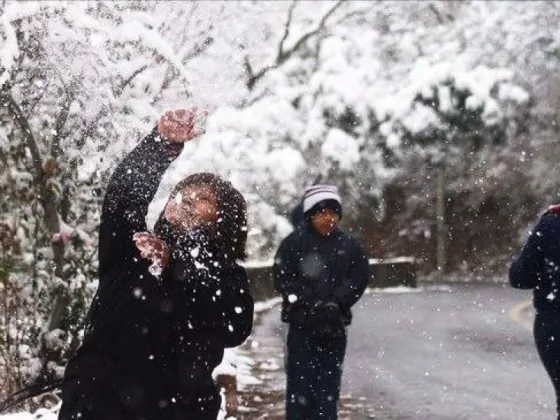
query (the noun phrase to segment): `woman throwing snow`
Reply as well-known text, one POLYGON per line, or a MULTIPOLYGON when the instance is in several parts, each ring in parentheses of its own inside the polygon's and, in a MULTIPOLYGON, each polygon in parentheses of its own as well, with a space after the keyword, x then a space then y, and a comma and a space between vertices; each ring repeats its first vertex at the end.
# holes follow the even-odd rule
POLYGON ((543 214, 528 239, 520 255, 513 263, 510 269, 509 278, 511 285, 516 288, 525 289, 533 289, 533 302, 536 309, 536 315, 534 325, 534 337, 539 355, 552 382, 556 393, 558 419, 560 420, 560 205, 552 207, 543 214))
POLYGON ((216 419, 221 399, 212 378, 212 371, 222 360, 224 348, 240 345, 250 334, 253 316, 253 301, 248 292, 246 274, 237 261, 244 260, 247 235, 246 204, 242 196, 230 183, 210 174, 195 174, 184 179, 174 190, 152 233, 148 233, 145 222, 148 207, 166 170, 181 151, 184 143, 198 136, 196 121, 200 114, 196 109, 168 111, 160 120, 157 126, 120 164, 110 180, 103 205, 99 237, 99 287, 89 312, 83 344, 66 367, 63 388, 63 402, 59 419, 104 420, 216 419))

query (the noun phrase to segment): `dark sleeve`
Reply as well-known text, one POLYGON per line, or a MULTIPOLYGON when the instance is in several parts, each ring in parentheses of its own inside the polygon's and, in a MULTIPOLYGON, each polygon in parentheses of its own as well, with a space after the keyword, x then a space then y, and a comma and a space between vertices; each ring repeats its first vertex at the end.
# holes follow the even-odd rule
POLYGON ((275 256, 272 271, 275 290, 280 293, 285 301, 289 301, 289 296, 294 295, 298 300, 302 299, 305 300, 310 298, 313 294, 311 289, 303 284, 299 275, 299 268, 301 263, 299 254, 297 250, 293 235, 290 235, 282 241, 275 256))
POLYGON ((205 336, 225 347, 234 347, 243 343, 251 333, 253 323, 254 303, 248 288, 248 282, 245 269, 236 264, 221 272, 219 279, 208 276, 202 275, 185 285, 184 280, 176 279, 183 282, 183 293, 177 294, 174 298, 182 300, 176 304, 186 309, 179 312, 179 316, 183 317, 187 332, 189 331, 199 337, 205 336))
POLYGON ((348 310, 358 301, 363 294, 368 284, 370 276, 370 270, 368 258, 360 245, 356 241, 352 248, 351 258, 348 271, 341 284, 334 290, 333 295, 335 300, 343 309, 348 310))
POLYGON ((119 270, 136 255, 136 249, 133 245, 132 235, 137 232, 147 230, 145 220, 149 205, 157 190, 163 175, 173 161, 182 151, 183 145, 179 143, 171 143, 161 140, 155 128, 134 150, 130 152, 118 166, 109 180, 102 208, 101 221, 99 231, 99 272, 101 279, 110 270, 119 270))
POLYGON ((545 214, 541 218, 530 234, 519 256, 515 259, 510 268, 509 273, 509 281, 512 287, 522 289, 531 289, 535 287, 539 284, 543 264, 545 247, 547 246, 553 225, 553 221, 557 216, 545 214))

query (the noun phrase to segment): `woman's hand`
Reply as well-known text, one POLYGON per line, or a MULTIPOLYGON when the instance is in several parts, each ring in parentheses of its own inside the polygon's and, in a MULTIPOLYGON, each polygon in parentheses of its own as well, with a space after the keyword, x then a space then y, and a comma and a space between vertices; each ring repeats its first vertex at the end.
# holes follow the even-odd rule
POLYGON ((191 108, 187 108, 170 110, 165 112, 158 122, 158 131, 161 137, 173 143, 183 143, 193 139, 203 134, 205 130, 204 123, 207 112, 196 107, 191 108))
POLYGON ((152 262, 151 271, 154 275, 161 273, 162 270, 166 268, 169 263, 170 256, 170 252, 169 248, 165 242, 153 234, 148 232, 141 232, 133 234, 133 239, 142 257, 151 261, 152 262))

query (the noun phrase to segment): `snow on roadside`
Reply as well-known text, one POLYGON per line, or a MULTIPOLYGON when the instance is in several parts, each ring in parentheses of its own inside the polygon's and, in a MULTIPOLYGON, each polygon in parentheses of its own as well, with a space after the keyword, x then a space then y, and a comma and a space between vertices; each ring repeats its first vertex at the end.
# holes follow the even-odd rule
POLYGON ((367 294, 375 293, 386 294, 391 294, 414 293, 419 293, 424 291, 424 289, 420 287, 394 286, 396 287, 378 288, 367 288, 365 292, 367 294))
POLYGON ((259 314, 267 311, 278 305, 282 302, 282 297, 277 297, 264 301, 255 302, 254 310, 255 314, 259 314))
POLYGON ((226 349, 224 353, 224 357, 221 364, 217 366, 213 373, 214 380, 220 375, 235 375, 237 378, 238 389, 244 389, 246 386, 251 385, 260 384, 259 380, 252 376, 252 368, 255 363, 253 359, 247 355, 247 353, 238 347, 239 348, 226 349))
POLYGON ((419 287, 397 286, 393 287, 379 288, 367 288, 364 294, 395 294, 416 293, 420 293, 428 291, 436 291, 451 292, 453 288, 448 285, 441 285, 431 285, 419 287))
POLYGON ((34 414, 28 412, 24 412, 2 415, 0 415, 0 420, 57 420, 58 414, 60 408, 60 404, 51 409, 41 409, 37 410, 34 414))

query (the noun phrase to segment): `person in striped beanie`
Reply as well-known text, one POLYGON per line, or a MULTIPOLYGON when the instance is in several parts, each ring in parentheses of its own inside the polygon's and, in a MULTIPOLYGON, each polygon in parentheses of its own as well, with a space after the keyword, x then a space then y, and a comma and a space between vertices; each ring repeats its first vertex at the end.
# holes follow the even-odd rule
POLYGON ((316 232, 323 236, 329 235, 338 225, 342 217, 342 210, 341 199, 338 190, 335 186, 327 185, 316 185, 307 188, 304 195, 303 206, 304 217, 309 220, 316 232))
POLYGON ((358 242, 339 228, 343 213, 341 198, 336 187, 331 185, 313 185, 305 190, 302 205, 303 220, 296 221, 294 231, 282 241, 276 255, 273 267, 274 287, 283 296, 282 321, 289 324, 287 343, 286 374, 287 378, 286 403, 286 420, 325 419, 332 420, 337 419, 337 402, 339 397, 343 361, 347 342, 346 328, 351 322, 352 317, 351 308, 361 297, 367 285, 370 275, 368 259, 358 242))

